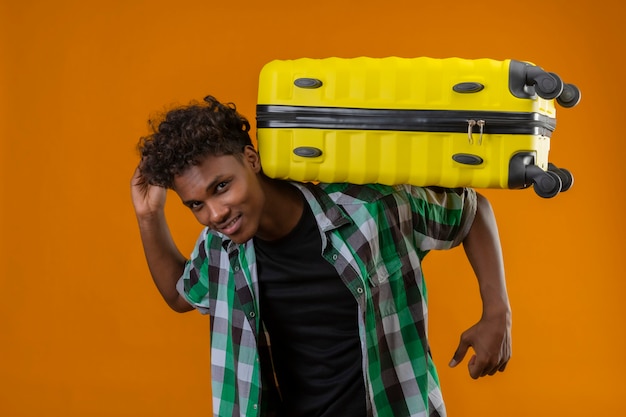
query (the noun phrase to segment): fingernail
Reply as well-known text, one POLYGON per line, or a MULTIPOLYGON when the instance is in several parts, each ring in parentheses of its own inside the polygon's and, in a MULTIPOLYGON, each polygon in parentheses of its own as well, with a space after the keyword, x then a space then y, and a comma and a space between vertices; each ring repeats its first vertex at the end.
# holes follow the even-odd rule
POLYGON ((455 367, 457 365, 457 361, 454 359, 452 359, 449 363, 449 367, 455 367))

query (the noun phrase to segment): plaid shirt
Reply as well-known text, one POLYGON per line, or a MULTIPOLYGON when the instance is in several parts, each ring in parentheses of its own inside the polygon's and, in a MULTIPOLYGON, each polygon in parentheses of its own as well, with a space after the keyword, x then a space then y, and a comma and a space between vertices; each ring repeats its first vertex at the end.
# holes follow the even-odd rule
MULTIPOLYGON (((357 301, 359 308, 359 323, 368 411, 372 416, 445 416, 445 411, 437 374, 429 352, 427 337, 427 297, 420 262, 429 250, 451 248, 460 244, 471 228, 476 208, 476 193, 470 189, 419 188, 406 185, 395 186, 338 184, 294 184, 302 191, 311 207, 321 232, 323 257, 334 266, 357 301)), ((202 232, 177 288, 195 308, 211 317, 211 345, 213 412, 215 416, 266 416, 274 413, 271 399, 276 392, 269 359, 268 340, 259 313, 258 281, 253 241, 238 245, 216 232, 206 229, 202 232)))

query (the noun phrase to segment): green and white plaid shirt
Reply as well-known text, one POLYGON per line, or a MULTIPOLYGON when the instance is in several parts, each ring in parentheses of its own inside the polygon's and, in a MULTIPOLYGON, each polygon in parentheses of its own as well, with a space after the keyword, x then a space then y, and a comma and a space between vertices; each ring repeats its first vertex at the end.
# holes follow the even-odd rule
MULTIPOLYGON (((470 229, 476 210, 476 194, 470 189, 421 188, 404 185, 395 186, 338 184, 297 184, 313 210, 322 238, 322 254, 335 268, 357 301, 359 308, 359 325, 368 411, 371 415, 384 417, 427 416, 445 416, 445 411, 437 374, 429 352, 427 337, 427 297, 420 262, 429 250, 451 248, 460 244, 470 229)), ((213 412, 215 416, 268 416, 274 414, 271 397, 276 392, 269 357, 267 338, 259 312, 258 282, 253 241, 238 245, 218 233, 205 229, 199 238, 193 253, 178 284, 178 289, 194 307, 211 317, 211 345, 213 412)))

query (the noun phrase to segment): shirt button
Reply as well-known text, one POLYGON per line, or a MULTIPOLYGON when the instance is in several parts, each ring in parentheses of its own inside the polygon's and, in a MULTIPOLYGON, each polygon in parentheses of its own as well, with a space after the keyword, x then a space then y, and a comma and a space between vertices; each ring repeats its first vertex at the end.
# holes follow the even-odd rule
POLYGON ((356 293, 362 294, 364 291, 362 287, 357 287, 356 291, 358 292, 356 293))
POLYGON ((256 315, 254 311, 253 311, 249 313, 249 316, 252 318, 254 318, 256 315))
POLYGON ((337 254, 333 254, 332 259, 336 261, 338 259, 338 255, 337 254))
POLYGON ((235 266, 234 271, 237 272, 241 269, 240 268, 239 266, 235 266))
POLYGON ((255 404, 253 405, 253 409, 257 410, 258 406, 259 405, 255 404))

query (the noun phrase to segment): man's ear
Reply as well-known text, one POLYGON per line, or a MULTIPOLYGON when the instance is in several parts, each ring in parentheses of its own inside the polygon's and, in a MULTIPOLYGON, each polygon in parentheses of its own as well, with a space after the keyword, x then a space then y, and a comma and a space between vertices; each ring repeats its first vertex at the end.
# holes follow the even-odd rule
POLYGON ((250 145, 246 145, 243 152, 243 157, 244 161, 248 163, 255 173, 261 172, 261 164, 260 157, 257 151, 250 145))

